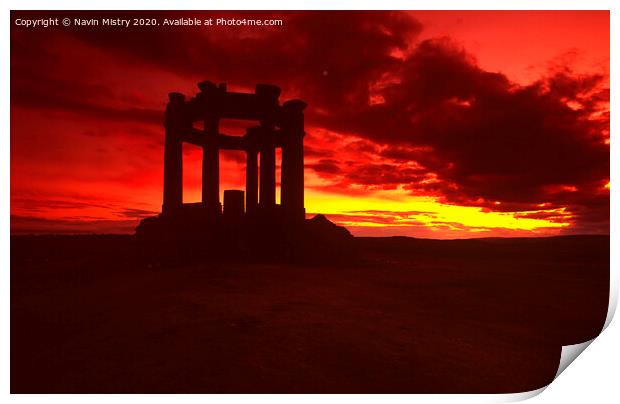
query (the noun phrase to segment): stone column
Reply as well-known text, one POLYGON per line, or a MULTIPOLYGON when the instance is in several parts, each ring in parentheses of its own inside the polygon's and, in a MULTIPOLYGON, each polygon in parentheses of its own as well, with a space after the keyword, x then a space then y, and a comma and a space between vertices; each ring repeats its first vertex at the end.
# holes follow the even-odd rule
POLYGON ((200 91, 196 96, 195 102, 198 113, 196 113, 204 119, 204 143, 202 144, 203 152, 202 177, 202 203, 209 215, 219 215, 222 211, 219 196, 219 115, 218 109, 222 91, 213 83, 209 81, 204 81, 197 84, 200 91))
POLYGON ((260 198, 259 202, 261 207, 267 209, 275 207, 276 197, 276 174, 276 158, 275 147, 273 137, 273 132, 267 128, 263 128, 260 141, 260 191, 260 198))
POLYGON ((307 105, 302 101, 298 100, 292 100, 284 103, 282 107, 281 128, 283 132, 282 163, 282 206, 287 216, 291 219, 296 221, 305 219, 304 194, 304 167, 303 138, 305 134, 304 125, 304 118, 303 111, 307 105))
POLYGON ((186 111, 185 96, 179 93, 170 93, 165 115, 165 139, 164 162, 164 184, 162 213, 169 216, 181 208, 183 202, 182 163, 182 143, 180 133, 188 124, 188 119, 186 111))
POLYGON ((246 212, 251 214, 255 212, 258 204, 258 151, 254 148, 249 148, 246 152, 247 157, 246 162, 246 212))
POLYGON ((243 218, 244 212, 244 192, 241 190, 224 190, 224 203, 223 214, 226 220, 230 223, 240 223, 243 218))
POLYGON ((209 116, 204 120, 205 142, 203 146, 202 183, 202 201, 206 209, 209 214, 221 214, 221 206, 219 198, 219 147, 218 143, 219 129, 219 119, 215 116, 209 116))

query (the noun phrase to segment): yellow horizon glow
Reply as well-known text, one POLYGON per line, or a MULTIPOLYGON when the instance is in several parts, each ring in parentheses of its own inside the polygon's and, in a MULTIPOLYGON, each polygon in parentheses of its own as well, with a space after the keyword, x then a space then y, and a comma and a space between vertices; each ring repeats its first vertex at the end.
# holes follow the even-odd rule
MULTIPOLYGON (((571 226, 569 222, 553 222, 545 219, 525 218, 514 217, 516 212, 505 212, 483 211, 480 207, 442 204, 435 197, 407 195, 403 190, 376 191, 362 197, 331 194, 309 190, 306 194, 306 211, 310 213, 333 214, 366 216, 370 218, 380 216, 376 214, 369 214, 368 211, 380 211, 391 212, 396 214, 411 211, 417 211, 426 213, 412 214, 402 219, 394 218, 393 222, 387 224, 361 221, 339 221, 342 225, 374 227, 388 227, 410 226, 412 221, 422 222, 430 227, 438 224, 453 223, 472 228, 471 231, 476 231, 480 228, 501 228, 513 230, 535 230, 543 228, 559 228, 571 226)), ((563 208, 553 210, 543 209, 535 211, 518 213, 548 212, 563 216, 567 219, 572 218, 563 208)))

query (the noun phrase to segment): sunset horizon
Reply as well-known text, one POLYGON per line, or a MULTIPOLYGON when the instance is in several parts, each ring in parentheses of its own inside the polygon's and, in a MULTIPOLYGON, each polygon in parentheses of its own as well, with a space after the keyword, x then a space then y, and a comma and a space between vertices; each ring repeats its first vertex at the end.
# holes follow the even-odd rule
MULTIPOLYGON (((169 91, 179 91, 189 96, 197 91, 196 83, 203 80, 226 83, 231 91, 252 91, 257 82, 281 86, 284 99, 300 98, 306 101, 305 172, 305 206, 308 218, 320 213, 358 236, 402 236, 443 239, 494 237, 538 237, 583 234, 609 234, 609 11, 573 11, 325 12, 142 12, 128 13, 139 17, 193 15, 197 18, 251 16, 284 21, 282 26, 258 27, 159 27, 133 27, 131 37, 112 27, 48 27, 45 32, 11 26, 11 234, 132 234, 141 219, 161 213, 163 172, 164 111, 169 91)), ((201 149, 187 144, 183 149, 183 202, 198 202, 201 198, 201 149)), ((224 189, 244 189, 245 162, 242 152, 223 151, 220 165, 220 201, 224 189)), ((239 122, 223 120, 223 133, 239 135, 239 122)), ((33 12, 12 11, 12 18, 33 18, 33 12)), ((92 12, 64 12, 78 19, 92 12)), ((113 17, 116 12, 96 12, 113 17)))

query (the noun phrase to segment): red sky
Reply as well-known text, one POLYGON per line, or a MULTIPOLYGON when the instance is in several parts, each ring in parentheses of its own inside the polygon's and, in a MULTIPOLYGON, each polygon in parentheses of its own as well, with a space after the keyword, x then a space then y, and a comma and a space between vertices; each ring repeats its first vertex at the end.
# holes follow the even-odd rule
MULTIPOLYGON (((256 12, 74 13, 70 17, 231 17, 282 18, 283 27, 171 27, 143 28, 83 27, 27 29, 13 25, 11 33, 11 233, 132 232, 140 218, 160 212, 162 194, 163 110, 170 90, 194 95, 197 81, 227 82, 231 90, 250 90, 259 82, 281 85, 282 99, 301 98, 309 104, 306 115, 306 211, 311 214, 321 212, 358 235, 403 235, 438 238, 609 233, 609 12, 550 11, 426 12, 256 12)), ((200 152, 189 145, 185 151, 185 201, 200 200, 200 152)), ((221 189, 244 188, 244 161, 241 153, 225 153, 221 165, 221 189)), ((12 18, 64 17, 68 12, 12 12, 12 18)))

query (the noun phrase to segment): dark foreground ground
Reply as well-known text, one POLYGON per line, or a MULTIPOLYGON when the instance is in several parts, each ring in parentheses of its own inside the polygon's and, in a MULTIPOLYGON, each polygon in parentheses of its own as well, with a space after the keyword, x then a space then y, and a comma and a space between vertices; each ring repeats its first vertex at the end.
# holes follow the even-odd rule
POLYGON ((600 332, 608 309, 609 237, 586 236, 538 239, 501 239, 440 241, 399 238, 355 239, 366 262, 345 266, 296 266, 238 263, 181 266, 176 268, 148 267, 137 264, 131 238, 125 236, 13 237, 11 243, 11 392, 512 392, 533 390, 551 382, 557 369, 562 344, 572 344, 591 339, 600 332))

